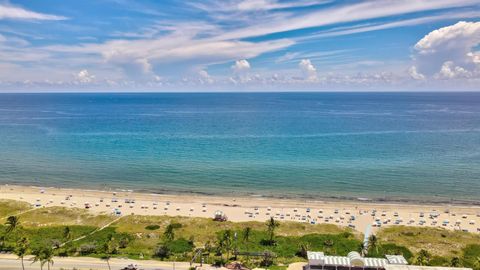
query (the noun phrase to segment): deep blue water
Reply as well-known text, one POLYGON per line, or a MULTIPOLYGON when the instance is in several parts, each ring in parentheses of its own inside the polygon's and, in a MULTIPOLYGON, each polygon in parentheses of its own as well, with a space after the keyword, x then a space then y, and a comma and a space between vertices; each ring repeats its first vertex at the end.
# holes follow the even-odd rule
POLYGON ((10 183, 97 188, 121 188, 157 192, 191 192, 225 194, 351 198, 364 197, 381 199, 440 200, 480 201, 480 93, 275 93, 239 94, 0 94, 0 183, 10 183))

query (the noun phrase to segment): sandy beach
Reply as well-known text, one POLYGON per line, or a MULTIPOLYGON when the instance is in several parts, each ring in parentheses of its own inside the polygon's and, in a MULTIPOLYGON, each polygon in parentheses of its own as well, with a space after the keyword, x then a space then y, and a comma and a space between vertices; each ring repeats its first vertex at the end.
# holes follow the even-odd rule
POLYGON ((1 185, 0 190, 0 199, 9 199, 27 202, 37 208, 55 206, 60 206, 70 208, 82 208, 97 214, 128 215, 159 215, 213 218, 216 211, 222 211, 230 221, 236 222, 247 221, 258 221, 262 222, 272 217, 281 221, 292 221, 316 224, 327 223, 350 227, 363 233, 369 228, 374 231, 381 227, 398 225, 439 227, 451 230, 461 230, 480 234, 480 207, 476 206, 456 205, 427 205, 375 203, 347 201, 308 201, 253 197, 227 197, 188 195, 173 195, 138 193, 127 191, 106 191, 44 187, 1 185))

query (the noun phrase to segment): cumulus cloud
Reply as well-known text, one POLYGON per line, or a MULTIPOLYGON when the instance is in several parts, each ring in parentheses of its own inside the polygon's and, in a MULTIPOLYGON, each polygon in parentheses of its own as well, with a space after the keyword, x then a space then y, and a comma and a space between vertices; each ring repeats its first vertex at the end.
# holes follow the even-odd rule
POLYGON ((425 76, 417 71, 417 70, 416 66, 413 66, 409 68, 408 73, 410 76, 412 78, 416 80, 424 80, 425 78, 425 76))
POLYGON ((459 66, 455 66, 453 62, 451 61, 446 61, 442 66, 439 72, 434 76, 435 78, 444 79, 464 78, 468 78, 472 76, 472 72, 468 71, 463 68, 459 66))
POLYGON ((89 73, 88 70, 84 69, 80 71, 75 75, 75 79, 77 82, 85 84, 93 82, 95 80, 95 76, 94 75, 89 73))
POLYGON ((246 83, 251 81, 253 77, 250 74, 251 65, 250 64, 246 59, 242 59, 240 60, 236 60, 234 64, 231 67, 234 76, 229 78, 230 82, 235 83, 233 84, 242 83, 246 83))
POLYGON ((432 31, 424 37, 414 46, 415 52, 413 55, 416 69, 419 73, 437 78, 447 79, 450 78, 464 78, 473 76, 479 73, 480 65, 478 59, 479 52, 475 51, 476 47, 480 44, 480 22, 468 22, 460 21, 458 23, 432 31))
POLYGON ((302 59, 299 63, 299 67, 302 72, 305 79, 306 80, 310 81, 314 81, 317 80, 317 71, 314 65, 312 64, 310 59, 302 59))
POLYGON ((249 62, 247 60, 243 59, 241 60, 239 60, 235 61, 235 64, 231 66, 232 70, 236 73, 240 73, 248 71, 251 67, 249 62))
POLYGON ((214 82, 213 78, 210 75, 206 70, 202 69, 198 71, 198 75, 200 79, 200 83, 203 84, 210 84, 214 82))
POLYGON ((32 11, 27 10, 20 7, 13 6, 2 4, 0 4, 0 21, 1 19, 24 20, 63 20, 67 19, 66 17, 54 15, 40 13, 32 11))

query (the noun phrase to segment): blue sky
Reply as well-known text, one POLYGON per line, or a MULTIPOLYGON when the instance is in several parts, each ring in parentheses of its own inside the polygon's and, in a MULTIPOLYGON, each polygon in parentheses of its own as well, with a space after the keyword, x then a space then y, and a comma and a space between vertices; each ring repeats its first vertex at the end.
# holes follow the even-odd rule
POLYGON ((381 91, 480 90, 480 0, 392 0, 358 1, 308 0, 300 1, 272 0, 134 1, 116 0, 74 1, 53 0, 33 1, 0 1, 0 91, 256 91, 381 91))

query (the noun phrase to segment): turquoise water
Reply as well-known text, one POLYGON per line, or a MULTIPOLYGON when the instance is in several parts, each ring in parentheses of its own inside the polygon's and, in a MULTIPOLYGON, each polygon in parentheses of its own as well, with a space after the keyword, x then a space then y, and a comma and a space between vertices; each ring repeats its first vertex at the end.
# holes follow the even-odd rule
POLYGON ((318 198, 369 198, 383 200, 467 201, 480 202, 480 93, 276 93, 239 94, 0 94, 0 183, 8 183, 97 188, 120 188, 151 192, 189 192, 224 195, 229 194, 318 198))

